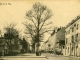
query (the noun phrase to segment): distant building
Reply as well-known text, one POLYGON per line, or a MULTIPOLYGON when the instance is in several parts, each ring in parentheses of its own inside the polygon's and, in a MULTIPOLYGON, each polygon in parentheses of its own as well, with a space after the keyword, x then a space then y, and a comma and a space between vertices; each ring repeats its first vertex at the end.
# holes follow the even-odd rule
MULTIPOLYGON (((21 40, 17 38, 18 39, 12 39, 11 42, 10 47, 12 52, 19 52, 20 53, 22 48, 21 41, 21 40)), ((8 43, 9 43, 9 42, 8 41, 8 43)))
POLYGON ((62 50, 64 48, 65 40, 65 28, 63 27, 59 27, 61 28, 55 28, 53 31, 53 32, 46 43, 45 42, 46 48, 46 50, 49 52, 51 52, 56 51, 54 52, 60 51, 60 53, 63 53, 62 50))
POLYGON ((65 55, 68 56, 72 56, 70 55, 75 56, 80 56, 80 16, 78 16, 68 24, 65 29, 65 55))
POLYGON ((24 38, 23 37, 22 44, 22 51, 23 53, 27 52, 31 52, 31 47, 30 49, 31 46, 29 42, 24 38))
POLYGON ((9 49, 8 44, 6 40, 4 38, 0 37, 0 55, 3 55, 4 57, 4 55, 9 53, 9 49))
POLYGON ((0 37, 0 55, 9 55, 11 52, 11 55, 13 51, 15 53, 16 52, 20 53, 22 48, 21 41, 19 38, 13 39, 12 39, 10 43, 10 40, 4 37, 0 37))
POLYGON ((47 52, 48 48, 48 40, 44 42, 42 46, 42 51, 47 52))

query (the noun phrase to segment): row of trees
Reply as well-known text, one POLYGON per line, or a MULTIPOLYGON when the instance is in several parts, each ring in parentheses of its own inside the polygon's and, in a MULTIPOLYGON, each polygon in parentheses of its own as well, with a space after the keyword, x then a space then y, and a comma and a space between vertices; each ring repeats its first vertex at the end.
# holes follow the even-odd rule
MULTIPOLYGON (((51 10, 49 9, 48 8, 48 7, 38 2, 39 3, 35 3, 32 8, 32 9, 27 12, 26 15, 26 20, 27 18, 26 22, 22 23, 25 25, 26 29, 25 30, 25 34, 30 35, 30 36, 32 39, 32 44, 35 52, 35 48, 36 48, 36 52, 39 53, 40 49, 39 51, 40 42, 43 40, 44 36, 44 32, 45 33, 53 30, 51 29, 54 28, 50 25, 53 23, 48 20, 51 18, 52 14, 53 15, 51 10)), ((16 29, 15 28, 16 24, 14 23, 12 23, 8 25, 4 28, 6 30, 5 34, 5 38, 9 39, 10 41, 14 38, 19 38, 19 35, 20 31, 16 29)))
POLYGON ((5 39, 9 41, 7 42, 8 44, 9 49, 8 47, 9 53, 8 54, 10 55, 18 53, 17 51, 19 48, 18 42, 22 43, 21 42, 20 40, 22 39, 19 38, 20 32, 19 30, 14 27, 16 27, 16 23, 12 23, 14 22, 8 24, 7 22, 7 24, 4 28, 5 31, 4 36, 5 39), (14 40, 14 45, 12 45, 12 40, 14 40), (13 52, 13 50, 16 50, 16 52, 13 52))
MULTIPOLYGON (((19 48, 19 44, 23 46, 22 47, 21 52, 29 52, 29 43, 24 39, 26 38, 21 39, 20 34, 21 30, 15 28, 16 26, 16 24, 14 23, 8 23, 10 24, 6 23, 8 24, 4 27, 4 31, 5 30, 3 38, 5 39, 7 44, 8 44, 8 51, 7 49, 8 54, 12 53, 10 54, 14 53, 13 54, 17 53, 17 51, 19 48), (13 53, 13 49, 14 51, 16 48, 16 52, 13 53), (13 39, 14 41, 12 44, 13 39), (13 44, 14 42, 14 46, 13 44), (14 47, 15 47, 15 48, 14 49, 14 47)), ((1 35, 1 31, 0 29, 0 33, 1 35)))

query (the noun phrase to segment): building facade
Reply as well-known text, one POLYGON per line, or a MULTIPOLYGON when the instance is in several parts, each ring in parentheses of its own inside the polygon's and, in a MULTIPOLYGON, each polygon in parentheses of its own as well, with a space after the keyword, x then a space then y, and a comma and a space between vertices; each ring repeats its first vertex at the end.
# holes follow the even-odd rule
POLYGON ((65 55, 68 56, 80 56, 80 16, 78 16, 68 24, 65 28, 65 55))
POLYGON ((54 52, 57 53, 59 52, 61 54, 62 53, 63 55, 63 50, 65 42, 65 28, 63 27, 59 27, 61 28, 55 28, 53 31, 53 32, 46 43, 43 45, 46 45, 45 48, 46 51, 54 53, 54 52))
POLYGON ((5 39, 0 37, 0 55, 2 55, 5 56, 3 55, 10 53, 8 51, 9 49, 8 44, 5 39))

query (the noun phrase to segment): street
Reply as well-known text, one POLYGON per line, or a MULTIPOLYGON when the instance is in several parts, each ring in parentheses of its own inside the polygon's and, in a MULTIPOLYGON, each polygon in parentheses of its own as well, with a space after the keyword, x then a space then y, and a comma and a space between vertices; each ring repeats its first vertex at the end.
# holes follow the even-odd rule
POLYGON ((24 54, 20 54, 16 56, 2 56, 0 59, 1 60, 33 60, 31 59, 36 60, 80 60, 80 57, 71 57, 59 56, 47 53, 43 54, 41 55, 43 56, 36 56, 33 52, 33 54, 26 53, 24 54))

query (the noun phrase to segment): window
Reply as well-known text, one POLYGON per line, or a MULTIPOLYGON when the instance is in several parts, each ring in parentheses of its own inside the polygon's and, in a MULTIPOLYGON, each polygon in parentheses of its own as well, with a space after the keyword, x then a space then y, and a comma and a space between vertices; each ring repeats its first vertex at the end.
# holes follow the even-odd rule
POLYGON ((68 48, 68 54, 69 52, 69 46, 68 48))
POLYGON ((70 34, 70 30, 69 29, 68 34, 70 34))
POLYGON ((74 32, 74 27, 72 27, 72 32, 74 32))
POLYGON ((78 32, 75 37, 76 41, 77 43, 78 41, 78 32))
POLYGON ((0 41, 0 45, 1 44, 4 42, 0 41))
POLYGON ((78 48, 78 44, 77 43, 76 50, 78 48))
POLYGON ((72 52, 74 48, 73 47, 72 45, 72 52))
POLYGON ((64 50, 64 45, 63 48, 64 50))
POLYGON ((74 24, 74 27, 76 27, 76 24, 74 24))
POLYGON ((67 40, 68 40, 66 37, 66 42, 65 42, 67 45, 67 40))
POLYGON ((77 24, 76 29, 78 29, 79 25, 80 24, 77 24))
POLYGON ((74 36, 70 37, 72 38, 71 41, 72 39, 72 43, 74 43, 74 36))
POLYGON ((68 30, 66 33, 67 36, 68 32, 68 30))
POLYGON ((68 34, 70 34, 70 30, 69 30, 65 32, 66 36, 68 34))
POLYGON ((67 35, 67 32, 65 30, 65 35, 67 35))

